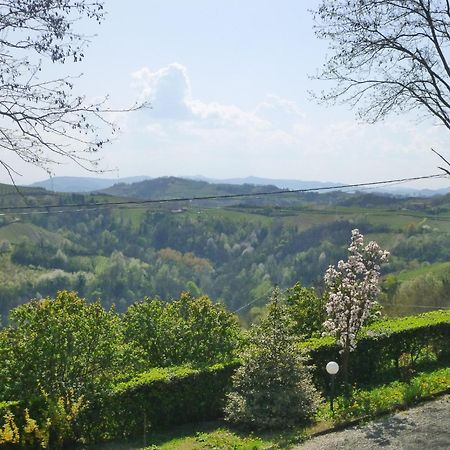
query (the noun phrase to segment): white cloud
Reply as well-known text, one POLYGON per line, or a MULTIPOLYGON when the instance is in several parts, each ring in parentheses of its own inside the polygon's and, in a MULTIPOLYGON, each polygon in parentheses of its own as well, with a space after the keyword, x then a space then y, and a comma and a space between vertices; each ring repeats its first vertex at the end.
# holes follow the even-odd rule
POLYGON ((291 127, 305 118, 304 114, 296 103, 290 100, 285 99, 275 95, 268 95, 263 102, 260 103, 255 110, 255 113, 258 117, 263 118, 272 124, 281 128, 286 128, 291 127))
POLYGON ((134 156, 124 161, 122 151, 116 151, 119 166, 129 168, 124 173, 138 172, 154 176, 176 174, 201 174, 217 177, 256 175, 270 177, 346 181, 361 181, 419 175, 435 171, 436 162, 428 151, 429 147, 445 148, 449 141, 446 134, 436 127, 411 123, 406 117, 374 125, 364 124, 340 116, 338 112, 327 120, 320 116, 314 118, 303 113, 302 108, 293 101, 274 95, 268 95, 251 110, 245 110, 235 105, 203 100, 195 97, 186 67, 177 62, 157 70, 143 68, 132 74, 133 83, 141 99, 152 102, 152 109, 142 111, 133 119, 133 126, 128 128, 128 140, 121 140, 120 148, 127 147, 127 154, 134 156))
POLYGON ((152 115, 159 118, 178 119, 189 119, 191 114, 188 105, 191 94, 190 84, 185 67, 177 63, 173 63, 166 67, 154 72, 145 67, 137 71, 132 74, 133 81, 133 85, 140 90, 140 102, 150 101, 152 106, 152 115))
POLYGON ((152 107, 148 112, 148 117, 153 120, 168 119, 175 121, 188 121, 197 122, 197 126, 201 121, 201 126, 208 127, 248 126, 250 125, 264 127, 266 124, 264 120, 260 119, 252 113, 248 113, 233 105, 224 105, 213 102, 206 103, 194 98, 191 91, 191 86, 186 67, 178 63, 173 63, 165 67, 153 72, 148 68, 142 68, 132 74, 133 86, 139 90, 140 101, 149 101, 152 107))

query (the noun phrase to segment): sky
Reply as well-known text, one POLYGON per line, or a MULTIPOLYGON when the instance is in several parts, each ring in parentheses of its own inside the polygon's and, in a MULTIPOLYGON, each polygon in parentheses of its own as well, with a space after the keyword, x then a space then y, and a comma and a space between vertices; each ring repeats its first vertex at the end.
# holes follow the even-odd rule
MULTIPOLYGON (((317 7, 317 0, 129 0, 106 0, 105 5, 108 15, 101 25, 79 22, 80 30, 93 36, 82 63, 45 66, 45 76, 83 75, 76 83, 76 90, 86 94, 89 99, 108 95, 111 108, 126 108, 138 101, 149 101, 153 107, 136 112, 110 115, 121 128, 114 142, 103 149, 100 167, 105 170, 104 177, 201 175, 218 179, 250 176, 354 183, 433 174, 438 172, 439 161, 431 151, 430 146, 450 157, 450 134, 431 121, 419 121, 415 115, 395 116, 375 125, 360 122, 348 106, 324 106, 313 101, 309 92, 328 88, 328 83, 311 79, 327 58, 327 44, 314 36, 312 15, 308 10, 317 7)), ((17 181, 26 184, 46 178, 45 172, 13 160, 22 175, 17 181)), ((92 174, 66 162, 53 167, 54 175, 92 176, 92 174)), ((440 187, 449 185, 449 179, 437 182, 421 182, 417 187, 440 187)), ((0 181, 8 182, 6 174, 0 173, 0 181)))

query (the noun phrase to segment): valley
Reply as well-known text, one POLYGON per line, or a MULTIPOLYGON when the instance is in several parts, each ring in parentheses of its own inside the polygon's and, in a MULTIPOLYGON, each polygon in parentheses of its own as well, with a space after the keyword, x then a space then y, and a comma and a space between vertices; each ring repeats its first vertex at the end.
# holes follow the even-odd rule
POLYGON ((20 188, 20 193, 5 184, 0 189, 0 257, 2 268, 0 291, 1 314, 5 317, 11 308, 32 298, 52 296, 60 289, 74 289, 91 301, 99 298, 106 307, 114 304, 119 311, 125 311, 129 304, 146 296, 170 300, 187 291, 194 295, 206 294, 216 301, 221 301, 232 311, 238 311, 244 325, 257 320, 273 287, 289 288, 298 282, 315 288, 320 295, 323 289, 323 275, 327 267, 345 256, 350 229, 359 228, 367 239, 374 239, 391 252, 391 262, 384 270, 381 300, 389 314, 401 315, 450 306, 450 210, 450 197, 446 195, 427 198, 402 197, 362 192, 290 193, 272 186, 210 184, 206 182, 166 177, 129 184, 119 184, 94 194, 50 192, 40 188, 20 188), (214 198, 210 200, 141 204, 140 201, 191 197, 272 192, 278 189, 281 195, 255 196, 228 199, 214 198))

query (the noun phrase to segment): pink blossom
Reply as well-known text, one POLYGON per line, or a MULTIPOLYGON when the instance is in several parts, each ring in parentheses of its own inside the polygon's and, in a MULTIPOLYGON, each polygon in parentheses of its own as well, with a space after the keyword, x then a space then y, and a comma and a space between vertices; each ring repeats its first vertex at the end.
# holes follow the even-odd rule
POLYGON ((329 292, 329 296, 326 308, 328 318, 323 325, 329 335, 335 336, 343 349, 348 348, 351 352, 356 346, 356 338, 360 329, 369 316, 379 293, 380 264, 387 262, 389 252, 382 250, 376 242, 372 241, 365 245, 363 235, 355 228, 352 232, 351 242, 348 248, 349 256, 347 261, 338 261, 337 268, 330 266, 325 273, 324 280, 329 292))

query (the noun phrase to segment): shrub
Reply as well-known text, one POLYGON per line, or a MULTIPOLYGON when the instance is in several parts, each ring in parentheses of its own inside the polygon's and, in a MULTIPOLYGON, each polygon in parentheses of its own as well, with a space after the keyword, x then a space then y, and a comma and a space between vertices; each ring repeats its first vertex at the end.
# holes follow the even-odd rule
POLYGON ((57 294, 55 299, 34 300, 13 310, 10 315, 11 326, 0 332, 0 398, 20 400, 24 408, 29 408, 31 415, 41 422, 48 418, 52 421, 50 441, 51 445, 60 445, 63 440, 75 438, 83 434, 82 427, 91 425, 89 420, 83 424, 78 416, 84 414, 85 402, 95 403, 108 389, 114 375, 119 368, 121 347, 121 330, 118 316, 113 312, 106 312, 99 303, 89 304, 72 292, 62 291, 57 294), (75 425, 81 428, 74 430, 75 425))
POLYGON ((99 303, 88 304, 85 300, 78 297, 75 292, 59 291, 54 299, 34 300, 11 311, 10 318, 11 326, 3 330, 0 348, 1 355, 4 362, 2 376, 8 378, 1 383, 3 388, 2 397, 27 401, 34 396, 41 396, 42 390, 52 397, 65 394, 70 388, 78 395, 86 394, 86 389, 96 389, 97 385, 108 383, 119 364, 118 353, 120 342, 120 332, 119 319, 115 313, 105 311, 99 303))
MULTIPOLYGON (((349 368, 350 383, 361 385, 367 385, 385 382, 398 378, 404 377, 406 372, 411 374, 421 366, 434 362, 438 366, 447 362, 450 357, 450 311, 434 311, 428 313, 396 319, 385 319, 364 328, 358 340, 356 349, 352 355, 352 363, 349 368), (404 365, 407 354, 410 367, 404 365)), ((331 336, 315 339, 311 339, 300 344, 300 348, 309 350, 310 357, 315 366, 313 375, 316 385, 327 392, 329 377, 325 371, 325 366, 328 361, 333 360, 340 361, 339 346, 331 336)))
MULTIPOLYGON (((9 405, 4 404, 3 424, 0 428, 0 446, 30 449, 41 449, 45 448, 60 449, 64 443, 73 437, 73 425, 75 420, 86 404, 82 398, 76 399, 71 398, 70 393, 65 397, 60 397, 55 401, 48 396, 44 396, 47 403, 46 413, 39 419, 34 419, 31 414, 29 408, 21 409, 17 403, 9 402, 9 405)), ((0 403, 0 409, 3 407, 0 403)))
POLYGON ((217 363, 226 363, 234 358, 241 339, 241 330, 236 316, 230 312, 220 303, 215 304, 206 296, 195 298, 184 292, 180 298, 169 303, 156 299, 147 298, 130 306, 124 317, 125 338, 141 363, 138 367, 145 370, 154 367, 163 367, 187 364, 197 366, 211 365, 217 363))
POLYGON ((318 396, 313 386, 303 359, 294 344, 293 324, 287 313, 287 307, 280 302, 277 291, 274 292, 272 300, 268 306, 268 315, 259 325, 252 328, 250 335, 250 343, 241 356, 242 364, 238 369, 233 377, 233 390, 228 396, 226 408, 226 417, 229 421, 242 424, 256 428, 271 428, 284 427, 307 421, 312 417, 318 405, 318 396))
POLYGON ((315 289, 303 287, 300 283, 296 283, 293 287, 287 290, 286 295, 286 301, 288 308, 288 313, 294 322, 294 330, 297 335, 304 338, 319 337, 323 330, 323 323, 326 319, 325 303, 325 299, 316 295, 315 289))
POLYGON ((101 411, 93 411, 93 415, 104 417, 106 427, 105 431, 108 436, 123 437, 141 435, 146 428, 159 429, 190 422, 215 419, 222 415, 225 399, 225 393, 229 390, 231 383, 231 376, 238 366, 238 362, 232 362, 226 365, 219 364, 209 367, 195 369, 187 367, 155 368, 140 374, 128 380, 119 382, 115 386, 112 393, 103 406, 101 411))
MULTIPOLYGON (((343 396, 336 398, 334 412, 331 418, 336 422, 345 422, 352 419, 370 416, 375 416, 390 411, 395 408, 405 405, 410 405, 436 394, 449 389, 450 383, 450 368, 446 368, 428 373, 422 373, 413 378, 410 382, 401 382, 397 381, 375 388, 369 390, 357 389, 353 389, 351 398, 343 396)), ((325 417, 330 416, 330 412, 325 404, 321 412, 325 417)))

